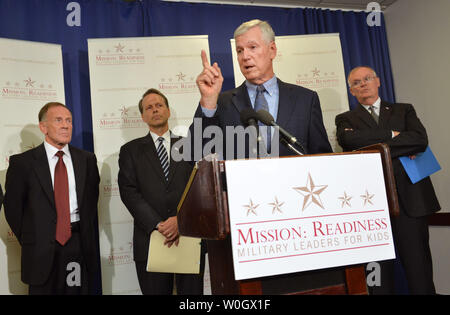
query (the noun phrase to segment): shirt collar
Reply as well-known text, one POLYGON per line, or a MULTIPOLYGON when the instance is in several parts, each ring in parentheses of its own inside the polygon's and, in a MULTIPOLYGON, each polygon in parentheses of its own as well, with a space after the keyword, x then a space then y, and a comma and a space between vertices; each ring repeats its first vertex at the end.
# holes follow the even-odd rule
POLYGON ((378 99, 373 103, 375 104, 369 105, 360 104, 363 106, 368 110, 369 107, 372 106, 373 106, 375 110, 379 110, 380 109, 381 99, 379 96, 378 99))
MULTIPOLYGON (((262 84, 265 88, 268 94, 272 96, 275 93, 278 86, 277 83, 277 79, 275 75, 272 78, 262 84)), ((248 90, 252 90, 251 91, 256 93, 256 91, 257 85, 253 84, 246 80, 245 83, 246 85, 248 90)))
MULTIPOLYGON (((168 130, 160 137, 163 137, 166 143, 170 144, 170 130, 168 130)), ((154 134, 151 130, 150 133, 155 144, 157 144, 158 139, 160 136, 155 133, 154 134)))
POLYGON ((65 155, 66 155, 70 158, 71 157, 69 147, 67 143, 62 149, 59 149, 50 144, 46 141, 44 139, 44 146, 48 159, 49 159, 53 158, 58 151, 63 151, 65 155))

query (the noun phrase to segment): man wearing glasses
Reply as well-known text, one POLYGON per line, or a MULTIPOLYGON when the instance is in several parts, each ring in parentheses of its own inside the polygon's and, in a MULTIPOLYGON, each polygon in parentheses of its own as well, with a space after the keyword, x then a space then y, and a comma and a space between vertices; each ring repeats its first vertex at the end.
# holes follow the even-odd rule
MULTIPOLYGON (((386 143, 390 149, 400 206, 400 216, 391 218, 395 246, 407 279, 410 294, 435 294, 435 289, 433 281, 432 262, 429 244, 428 216, 440 210, 440 206, 435 194, 430 178, 428 177, 413 185, 398 158, 402 156, 407 156, 414 160, 416 154, 424 152, 428 145, 428 140, 426 131, 411 104, 397 103, 393 104, 381 100, 378 93, 380 85, 380 80, 374 70, 369 67, 357 67, 350 72, 348 79, 351 94, 357 98, 359 105, 354 109, 336 116, 337 136, 338 142, 346 152, 377 143, 386 143)), ((394 294, 394 266, 393 261, 381 262, 381 286, 372 288, 371 293, 376 294, 394 294)))

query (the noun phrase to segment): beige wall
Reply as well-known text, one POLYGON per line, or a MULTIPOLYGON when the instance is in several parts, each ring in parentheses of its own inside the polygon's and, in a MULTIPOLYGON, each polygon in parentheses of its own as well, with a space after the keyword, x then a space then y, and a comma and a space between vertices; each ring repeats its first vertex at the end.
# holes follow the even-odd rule
MULTIPOLYGON (((450 212, 450 48, 450 21, 447 16, 450 11, 450 0, 398 0, 385 11, 385 16, 392 67, 394 78, 396 96, 397 102, 409 102, 414 104, 419 117, 427 129, 430 145, 442 167, 441 171, 432 176, 433 183, 440 202, 443 212, 450 212)), ((430 242, 432 250, 436 288, 438 293, 450 294, 450 227, 430 227, 430 242)))

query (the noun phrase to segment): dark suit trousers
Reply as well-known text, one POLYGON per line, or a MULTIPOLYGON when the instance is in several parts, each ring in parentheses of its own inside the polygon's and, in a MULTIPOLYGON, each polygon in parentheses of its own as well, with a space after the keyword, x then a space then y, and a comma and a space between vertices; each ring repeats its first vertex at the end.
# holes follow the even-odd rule
MULTIPOLYGON (((429 244, 429 235, 428 216, 425 216, 416 218, 408 216, 400 203, 400 215, 397 217, 391 217, 395 248, 402 267, 404 271, 408 286, 409 294, 433 295, 436 294, 433 278, 433 274, 432 259, 429 244)), ((381 268, 381 287, 374 287, 370 290, 372 294, 395 294, 395 289, 394 260, 389 261, 380 262, 381 268)))
POLYGON ((52 270, 48 279, 43 285, 29 285, 29 295, 71 295, 88 294, 88 287, 86 269, 84 266, 81 251, 81 244, 80 233, 77 231, 72 231, 72 235, 68 242, 63 246, 56 242, 54 258, 52 270), (77 270, 73 263, 76 263, 81 267, 77 270))
POLYGON ((205 264, 205 245, 202 241, 200 265, 200 274, 183 274, 163 273, 147 272, 146 267, 147 263, 135 261, 135 262, 139 284, 143 295, 172 295, 174 291, 174 279, 175 277, 176 291, 177 295, 203 295, 203 279, 205 264))
POLYGON ((139 284, 143 295, 172 295, 174 290, 174 278, 175 276, 176 290, 177 295, 203 295, 203 271, 198 274, 183 274, 163 273, 147 272, 146 269, 147 262, 135 262, 139 284))

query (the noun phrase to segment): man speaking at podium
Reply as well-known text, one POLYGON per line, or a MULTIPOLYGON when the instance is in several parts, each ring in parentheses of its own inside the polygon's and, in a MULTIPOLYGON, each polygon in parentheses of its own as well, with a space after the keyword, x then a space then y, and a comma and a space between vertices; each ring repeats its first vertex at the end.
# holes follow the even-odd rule
MULTIPOLYGON (((348 79, 350 91, 357 99, 360 104, 355 109, 336 116, 337 138, 339 143, 345 151, 353 150, 376 143, 386 143, 390 149, 396 184, 399 200, 400 216, 391 218, 396 251, 399 256, 407 278, 410 294, 435 294, 435 289, 433 281, 431 252, 429 246, 429 236, 427 216, 441 209, 429 176, 413 185, 398 158, 402 156, 413 158, 415 154, 425 151, 428 144, 427 134, 412 105, 399 103, 393 104, 381 100, 378 92, 380 81, 374 70, 368 67, 357 67, 350 72, 348 79)), ((394 293, 393 286, 393 260, 381 263, 381 287, 373 289, 373 293, 389 294, 394 293)))
MULTIPOLYGON (((210 65, 205 52, 201 53, 203 69, 196 81, 201 95, 200 104, 195 114, 195 118, 201 118, 203 128, 207 126, 219 126, 224 134, 223 145, 227 143, 225 128, 229 126, 238 126, 242 125, 240 114, 244 109, 265 110, 270 113, 276 123, 292 134, 303 147, 308 154, 332 152, 323 123, 321 108, 317 93, 308 89, 295 85, 285 83, 275 76, 273 68, 273 61, 277 54, 274 31, 266 21, 252 20, 239 25, 234 34, 237 56, 240 69, 246 80, 242 85, 234 89, 221 93, 223 78, 220 67, 217 63, 210 65)), ((267 139, 275 134, 270 132, 261 134, 269 153, 273 148, 269 149, 272 142, 275 146, 279 143, 278 139, 272 139, 267 147, 267 139)), ((226 152, 223 157, 227 159, 242 157, 242 152, 236 152, 236 145, 234 152, 226 152)), ((285 145, 279 147, 279 156, 294 155, 285 145)))

